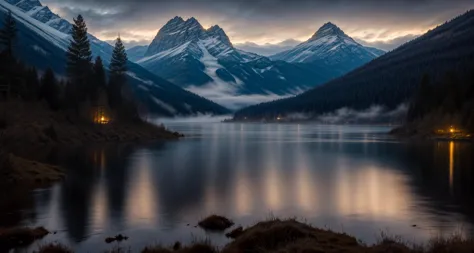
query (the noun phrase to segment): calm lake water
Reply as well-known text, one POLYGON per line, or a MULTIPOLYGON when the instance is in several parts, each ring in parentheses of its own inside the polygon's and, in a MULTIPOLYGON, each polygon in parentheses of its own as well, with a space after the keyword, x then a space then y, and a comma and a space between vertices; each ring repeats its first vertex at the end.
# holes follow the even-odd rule
POLYGON ((143 146, 121 145, 82 148, 73 150, 61 149, 53 152, 48 159, 63 165, 68 169, 68 180, 49 189, 33 191, 29 199, 18 205, 17 214, 9 221, 32 226, 41 225, 56 233, 20 252, 33 250, 40 244, 52 241, 64 242, 80 252, 100 252, 116 245, 104 243, 105 237, 121 233, 131 238, 120 246, 137 251, 146 245, 161 243, 167 245, 176 241, 189 242, 196 238, 208 238, 218 245, 223 245, 228 241, 222 234, 208 233, 194 227, 200 218, 215 213, 224 215, 245 226, 272 216, 301 218, 315 225, 353 234, 367 243, 375 242, 382 231, 395 235, 401 234, 406 240, 422 242, 433 236, 462 232, 472 234, 474 221, 473 147, 468 143, 438 142, 408 143, 399 141, 385 134, 391 128, 368 126, 334 126, 306 124, 240 124, 176 122, 166 124, 170 129, 185 133, 188 137, 179 141, 148 144, 143 146))

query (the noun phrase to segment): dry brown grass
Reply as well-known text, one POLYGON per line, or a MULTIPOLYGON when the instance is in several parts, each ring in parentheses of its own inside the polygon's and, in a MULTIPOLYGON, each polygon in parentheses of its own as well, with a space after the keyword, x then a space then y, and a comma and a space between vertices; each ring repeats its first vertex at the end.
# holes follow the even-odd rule
POLYGON ((217 215, 212 215, 200 221, 198 224, 200 227, 207 230, 222 231, 230 227, 235 224, 231 221, 231 220, 225 217, 217 215))
POLYGON ((183 246, 177 247, 167 248, 162 246, 158 246, 146 247, 143 251, 142 249, 142 253, 170 253, 174 252, 179 253, 217 253, 219 252, 217 248, 212 245, 209 241, 202 241, 200 242, 195 242, 190 245, 182 247, 183 246))
POLYGON ((230 232, 226 234, 226 237, 230 238, 235 239, 241 235, 243 234, 243 228, 244 227, 240 226, 234 229, 230 232))
POLYGON ((61 244, 57 243, 51 243, 49 244, 43 245, 39 247, 38 251, 35 252, 37 253, 73 253, 73 251, 67 247, 61 244))
POLYGON ((364 248, 359 244, 355 238, 344 234, 332 232, 315 228, 309 225, 299 222, 294 219, 283 220, 273 219, 272 220, 260 222, 255 225, 244 230, 241 235, 237 237, 237 239, 225 246, 222 252, 272 252, 276 251, 281 252, 359 252, 364 248))
MULTIPOLYGON (((242 253, 262 253, 271 252, 288 253, 292 252, 303 253, 331 253, 335 252, 358 253, 474 253, 474 240, 457 235, 446 238, 435 238, 424 245, 411 244, 399 237, 389 236, 382 234, 379 242, 373 245, 367 245, 359 243, 356 238, 343 233, 339 233, 328 230, 320 229, 293 219, 279 220, 278 218, 266 221, 260 222, 243 230, 237 238, 220 250, 208 241, 199 241, 183 246, 177 242, 173 247, 153 246, 147 247, 140 252, 145 253, 242 253)), ((14 238, 19 238, 20 236, 30 243, 44 235, 48 232, 42 228, 37 229, 18 229, 9 231, 10 236, 15 234, 14 238)), ((39 253, 72 253, 73 251, 64 246, 57 244, 51 244, 40 247, 39 253)), ((133 250, 115 247, 108 253, 125 253, 133 250)), ((1 234, 5 236, 5 229, 0 232, 0 240, 2 240, 1 234)), ((5 241, 0 241, 2 246, 5 241)))

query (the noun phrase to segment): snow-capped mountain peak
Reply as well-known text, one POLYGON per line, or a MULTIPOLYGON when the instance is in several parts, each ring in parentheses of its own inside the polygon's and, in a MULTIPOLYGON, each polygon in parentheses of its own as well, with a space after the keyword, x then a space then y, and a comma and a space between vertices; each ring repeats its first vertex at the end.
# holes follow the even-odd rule
POLYGON ((39 0, 6 0, 4 1, 18 8, 23 11, 29 16, 43 23, 44 23, 53 28, 60 31, 60 32, 68 34, 72 28, 70 23, 51 11, 48 6, 43 6, 39 0))
POLYGON ((214 25, 205 31, 209 34, 207 35, 218 38, 218 40, 226 44, 227 45, 232 47, 232 43, 231 43, 229 38, 226 34, 224 30, 219 26, 218 25, 214 25))
MULTIPOLYGON (((66 71, 66 52, 72 36, 68 34, 72 25, 52 12, 47 6, 43 6, 38 0, 0 0, 0 20, 4 19, 7 13, 11 12, 13 17, 17 20, 17 37, 15 50, 15 56, 27 64, 35 67, 42 71, 51 67, 57 74, 63 76, 66 71)), ((128 80, 131 90, 136 98, 153 113, 170 116, 204 113, 226 113, 227 109, 184 90, 173 84, 158 77, 136 64, 128 63, 128 80)), ((102 57, 105 66, 108 66, 112 57, 113 46, 88 34, 93 55, 102 57)))
POLYGON ((330 22, 329 22, 325 24, 308 40, 311 41, 315 40, 328 36, 333 36, 348 37, 339 27, 334 24, 330 22))
POLYGON ((294 95, 320 82, 319 76, 306 69, 282 62, 274 63, 269 58, 235 49, 224 29, 217 25, 204 29, 194 17, 184 21, 181 17, 175 17, 166 23, 159 31, 143 56, 142 47, 128 51, 136 62, 150 71, 191 91, 207 98, 223 104, 231 108, 238 108, 245 105, 276 99, 281 96, 294 95), (134 57, 142 53, 142 57, 134 57))
POLYGON ((178 16, 176 16, 165 24, 158 32, 156 36, 152 42, 149 46, 145 56, 151 56, 167 50, 169 50, 190 41, 196 41, 203 38, 205 31, 201 24, 194 18, 192 17, 186 20, 185 20, 178 16))
POLYGON ((281 60, 293 63, 306 63, 317 64, 317 67, 326 68, 340 68, 339 73, 345 73, 368 62, 376 57, 380 56, 381 51, 378 51, 366 48, 355 41, 336 25, 330 22, 328 22, 318 29, 314 35, 308 40, 298 45, 292 49, 279 53, 270 57, 275 60, 281 60))

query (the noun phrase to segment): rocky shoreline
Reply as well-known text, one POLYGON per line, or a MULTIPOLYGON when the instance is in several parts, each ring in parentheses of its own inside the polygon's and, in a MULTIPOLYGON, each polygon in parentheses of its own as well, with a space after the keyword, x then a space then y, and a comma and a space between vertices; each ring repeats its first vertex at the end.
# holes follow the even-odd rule
MULTIPOLYGON (((370 245, 365 244, 353 236, 343 233, 336 232, 326 229, 321 229, 295 219, 282 219, 272 218, 255 224, 244 229, 240 227, 233 229, 229 228, 232 240, 224 246, 219 248, 213 245, 209 240, 197 241, 189 245, 183 245, 178 241, 172 245, 168 246, 159 245, 146 247, 142 249, 121 248, 118 244, 107 252, 113 253, 124 252, 163 253, 226 253, 249 252, 253 253, 262 252, 285 252, 337 253, 341 252, 354 253, 446 253, 454 252, 461 253, 474 252, 474 240, 466 239, 456 235, 448 238, 434 238, 426 244, 420 245, 405 241, 399 237, 392 237, 382 234, 377 243, 370 245)), ((41 253, 54 252, 58 253, 75 252, 67 246, 55 243, 40 246, 37 252, 41 253)), ((27 238, 36 238, 31 236, 31 232, 38 229, 21 229, 12 231, 25 231, 27 238)), ((8 241, 11 236, 0 231, 0 240, 8 241)), ((230 220, 221 216, 209 217, 216 218, 230 220)), ((128 237, 120 235, 125 241, 128 237)), ((219 233, 225 233, 224 228, 219 233)), ((132 234, 129 240, 133 240, 132 234)))

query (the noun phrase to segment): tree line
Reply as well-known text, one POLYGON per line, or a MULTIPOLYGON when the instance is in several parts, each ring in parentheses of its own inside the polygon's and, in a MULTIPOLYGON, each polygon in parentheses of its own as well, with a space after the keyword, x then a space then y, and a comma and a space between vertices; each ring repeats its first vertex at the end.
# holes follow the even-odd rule
POLYGON ((0 45, 2 49, 0 56, 0 85, 8 87, 8 96, 18 98, 27 101, 45 100, 52 110, 69 110, 78 113, 87 105, 92 106, 102 105, 102 100, 106 100, 106 106, 115 112, 117 120, 128 119, 139 120, 137 107, 132 97, 125 94, 127 87, 127 53, 119 35, 116 40, 108 71, 105 69, 103 61, 100 57, 93 58, 85 20, 80 14, 74 20, 71 30, 71 40, 66 53, 66 78, 58 78, 51 68, 46 69, 40 76, 40 72, 34 67, 27 66, 16 58, 13 51, 17 37, 17 29, 15 19, 10 11, 5 17, 4 24, 0 31, 0 45))
POLYGON ((432 83, 441 83, 449 71, 454 73, 463 82, 468 82, 468 75, 474 71, 474 28, 474 11, 470 11, 464 14, 416 39, 394 50, 347 74, 292 98, 284 99, 245 108, 235 113, 235 119, 274 119, 280 115, 284 116, 294 113, 302 113, 315 117, 322 114, 332 112, 344 107, 356 110, 363 110, 375 105, 385 106, 389 111, 396 109, 400 104, 410 102, 416 92, 424 74, 428 74, 432 83))
POLYGON ((470 132, 474 130, 474 71, 469 75, 461 75, 452 71, 445 74, 444 77, 438 80, 431 78, 427 73, 423 77, 417 91, 411 102, 407 116, 407 122, 429 121, 433 127, 437 127, 443 129, 448 126, 454 125, 470 132))

